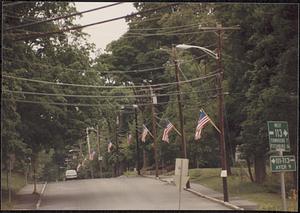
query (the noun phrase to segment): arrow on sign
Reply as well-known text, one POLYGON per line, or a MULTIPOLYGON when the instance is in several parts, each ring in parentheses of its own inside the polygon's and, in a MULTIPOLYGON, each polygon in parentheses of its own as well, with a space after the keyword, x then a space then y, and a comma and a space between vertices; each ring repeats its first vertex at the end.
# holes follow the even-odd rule
POLYGON ((270 135, 274 135, 274 132, 273 131, 269 131, 269 132, 270 135))
POLYGON ((285 129, 283 133, 285 136, 285 138, 288 134, 288 133, 285 129))
POLYGON ((275 163, 275 159, 273 159, 270 161, 274 164, 275 163))

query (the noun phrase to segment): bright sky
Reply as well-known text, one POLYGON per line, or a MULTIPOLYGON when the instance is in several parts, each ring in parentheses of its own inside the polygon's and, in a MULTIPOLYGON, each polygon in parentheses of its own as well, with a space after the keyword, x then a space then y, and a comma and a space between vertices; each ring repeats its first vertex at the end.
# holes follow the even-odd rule
MULTIPOLYGON (((111 41, 116 40, 127 31, 128 27, 124 19, 114 21, 85 28, 84 27, 82 31, 90 34, 89 42, 95 43, 97 49, 99 49, 102 53, 106 47, 111 41)), ((127 2, 121 4, 87 13, 82 14, 82 18, 77 18, 76 23, 83 25, 101 21, 126 15, 130 14, 136 11, 132 3, 127 2)), ((107 5, 113 4, 115 2, 76 2, 75 5, 78 12, 87 10, 107 5)))

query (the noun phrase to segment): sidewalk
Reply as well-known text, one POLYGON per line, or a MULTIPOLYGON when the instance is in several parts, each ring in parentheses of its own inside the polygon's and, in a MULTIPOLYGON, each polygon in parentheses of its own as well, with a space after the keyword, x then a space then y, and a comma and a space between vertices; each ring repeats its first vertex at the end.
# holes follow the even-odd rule
POLYGON ((42 190, 44 184, 43 183, 39 183, 38 185, 37 183, 37 190, 38 194, 32 194, 34 186, 32 185, 34 184, 29 184, 25 186, 17 193, 14 201, 14 205, 13 210, 34 210, 36 209, 36 205, 40 196, 40 194, 42 190))
MULTIPOLYGON (((219 192, 213 190, 200 184, 191 182, 191 184, 190 185, 192 190, 209 197, 217 199, 221 201, 223 201, 223 194, 219 192)), ((256 203, 243 199, 239 197, 235 196, 236 197, 229 197, 229 203, 244 209, 245 210, 255 210, 259 207, 258 206, 256 203)), ((175 185, 173 177, 167 176, 159 176, 159 179, 170 184, 175 185)), ((148 177, 155 178, 155 176, 145 176, 148 177)))

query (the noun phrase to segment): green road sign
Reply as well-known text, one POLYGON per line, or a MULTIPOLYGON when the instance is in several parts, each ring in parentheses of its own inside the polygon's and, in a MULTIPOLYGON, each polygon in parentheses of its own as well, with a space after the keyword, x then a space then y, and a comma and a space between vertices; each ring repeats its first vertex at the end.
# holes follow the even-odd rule
POLYGON ((277 150, 282 149, 285 151, 290 151, 289 135, 288 128, 288 123, 285 121, 268 121, 268 130, 269 140, 270 150, 277 150))
POLYGON ((270 156, 270 161, 271 171, 274 172, 281 172, 292 171, 296 171, 296 167, 295 156, 291 155, 287 156, 270 156))

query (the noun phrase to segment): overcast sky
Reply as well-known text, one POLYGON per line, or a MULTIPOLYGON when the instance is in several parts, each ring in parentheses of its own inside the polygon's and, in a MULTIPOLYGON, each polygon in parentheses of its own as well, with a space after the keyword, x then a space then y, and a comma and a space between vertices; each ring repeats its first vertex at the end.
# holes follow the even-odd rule
MULTIPOLYGON (((116 40, 123 34, 127 31, 128 27, 124 19, 114 21, 89 27, 83 28, 83 32, 90 34, 89 41, 95 43, 97 49, 101 49, 101 53, 105 49, 106 45, 110 43, 111 41, 116 40)), ((82 18, 77 18, 76 23, 84 25, 105 20, 122 16, 130 14, 136 11, 132 3, 122 3, 122 4, 106 8, 91 12, 82 14, 82 18)), ((113 2, 76 2, 75 5, 78 11, 83 11, 115 3, 113 2)))

